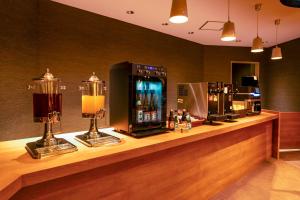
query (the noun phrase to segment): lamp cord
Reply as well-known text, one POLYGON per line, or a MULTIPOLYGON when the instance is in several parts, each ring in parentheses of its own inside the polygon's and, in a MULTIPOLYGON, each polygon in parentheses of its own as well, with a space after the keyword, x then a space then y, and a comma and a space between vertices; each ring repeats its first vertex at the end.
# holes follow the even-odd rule
POLYGON ((276 19, 275 21, 276 31, 276 48, 278 45, 278 40, 277 42, 278 36, 278 27, 280 23, 280 19, 276 19))
POLYGON ((228 0, 228 21, 230 21, 230 0, 228 0))
POLYGON ((257 38, 258 36, 258 28, 259 18, 258 14, 259 16, 259 11, 257 11, 257 38))
POLYGON ((278 30, 278 25, 276 25, 276 48, 278 45, 277 40, 277 36, 278 32, 277 34, 278 30))

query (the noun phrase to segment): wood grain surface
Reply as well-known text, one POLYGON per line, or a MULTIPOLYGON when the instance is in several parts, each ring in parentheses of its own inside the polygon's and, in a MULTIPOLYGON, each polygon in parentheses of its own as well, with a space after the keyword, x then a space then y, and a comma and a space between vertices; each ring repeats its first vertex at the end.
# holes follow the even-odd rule
POLYGON ((300 112, 280 112, 279 118, 280 122, 280 148, 283 149, 300 149, 300 112))
MULTIPOLYGON (((210 158, 223 159, 217 152, 226 151, 230 146, 235 146, 234 143, 245 141, 245 144, 252 144, 251 138, 262 138, 255 140, 255 155, 249 155, 253 159, 265 159, 267 154, 269 155, 270 144, 266 141, 270 141, 271 136, 263 135, 268 132, 272 132, 272 128, 273 120, 278 118, 277 114, 263 113, 257 116, 239 119, 234 123, 225 123, 219 126, 206 126, 196 127, 186 133, 173 132, 140 139, 137 139, 115 133, 109 130, 106 131, 123 139, 123 144, 109 147, 89 148, 74 140, 74 135, 80 133, 72 133, 59 136, 66 138, 77 146, 79 151, 72 153, 40 160, 33 160, 27 153, 24 148, 27 142, 36 140, 37 138, 26 139, 3 142, 0 143, 0 161, 2 164, 0 167, 0 197, 5 199, 10 197, 22 188, 52 181, 56 181, 63 177, 71 177, 76 174, 84 173, 91 170, 96 170, 101 167, 110 166, 107 170, 111 173, 118 171, 118 165, 125 161, 127 164, 121 165, 126 168, 131 159, 138 159, 134 163, 148 163, 154 156, 158 159, 166 155, 172 155, 172 150, 179 153, 182 151, 194 152, 189 156, 186 155, 188 160, 182 160, 178 163, 174 164, 174 167, 187 162, 193 163, 190 156, 196 156, 196 152, 202 155, 207 154, 211 154, 210 158), (198 149, 197 141, 201 143, 202 148, 198 149), (231 137, 226 139, 225 135, 231 135, 231 137), (190 149, 196 148, 196 151, 190 149), (151 156, 147 159, 145 156, 151 156), (264 141, 260 140, 265 137, 264 141), (8 171, 10 173, 2 173, 8 171)), ((228 152, 228 156, 240 155, 238 151, 232 150, 228 152)), ((253 151, 252 147, 247 145, 241 145, 235 149, 249 148, 253 151)), ((242 153, 241 160, 249 159, 247 153, 242 153)), ((126 169, 124 169, 122 174, 126 177, 126 169)), ((185 159, 185 156, 180 154, 179 158, 185 159)), ((133 175, 132 180, 139 176, 133 175)), ((218 162, 216 166, 222 166, 218 162)), ((163 171, 168 171, 165 167, 163 171)), ((227 156, 225 152, 223 156, 227 156)), ((152 170, 150 169, 150 175, 152 170)))
POLYGON ((272 122, 267 122, 227 133, 223 135, 219 135, 198 141, 145 155, 140 157, 131 159, 61 178, 27 187, 18 192, 12 199, 101 199, 196 199, 207 199, 252 169, 258 164, 271 157, 272 129, 272 122))

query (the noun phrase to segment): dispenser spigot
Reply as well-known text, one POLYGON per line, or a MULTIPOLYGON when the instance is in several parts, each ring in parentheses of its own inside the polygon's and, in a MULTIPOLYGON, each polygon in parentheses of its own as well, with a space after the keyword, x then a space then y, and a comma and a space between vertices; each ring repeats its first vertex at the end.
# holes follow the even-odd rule
POLYGON ((48 122, 51 123, 59 122, 60 120, 60 112, 54 111, 49 113, 48 114, 48 122))

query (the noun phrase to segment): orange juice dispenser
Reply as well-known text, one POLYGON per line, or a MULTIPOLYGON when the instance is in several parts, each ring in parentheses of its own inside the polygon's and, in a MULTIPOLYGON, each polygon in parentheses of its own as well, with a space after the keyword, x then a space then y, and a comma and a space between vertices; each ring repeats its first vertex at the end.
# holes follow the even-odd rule
POLYGON ((88 132, 82 135, 77 135, 76 138, 77 139, 84 144, 90 147, 95 147, 99 146, 119 143, 120 139, 116 137, 110 135, 99 131, 97 125, 98 119, 101 120, 105 118, 105 112, 106 114, 105 105, 105 98, 106 92, 105 81, 100 80, 93 71, 92 75, 87 81, 82 81, 82 85, 78 88, 82 91, 82 117, 85 118, 90 119, 90 127, 88 132))
POLYGON ((25 148, 30 154, 34 158, 41 158, 49 156, 72 152, 77 150, 76 146, 66 140, 62 138, 55 138, 53 130, 53 124, 60 123, 62 112, 62 90, 66 90, 65 86, 62 86, 60 79, 55 77, 50 72, 48 68, 46 73, 40 77, 33 79, 33 83, 27 88, 33 91, 33 116, 34 122, 40 123, 44 123, 44 131, 42 139, 38 140, 34 142, 27 143, 25 148))

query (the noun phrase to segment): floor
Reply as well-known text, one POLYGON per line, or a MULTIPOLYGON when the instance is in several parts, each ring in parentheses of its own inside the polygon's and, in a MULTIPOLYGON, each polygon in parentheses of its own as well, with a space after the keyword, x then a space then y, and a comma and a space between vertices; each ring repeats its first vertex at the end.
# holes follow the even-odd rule
POLYGON ((235 183, 225 190, 216 195, 212 200, 300 200, 300 152, 286 152, 281 154, 281 160, 277 161, 273 160, 269 162, 265 162, 256 169, 235 183))

